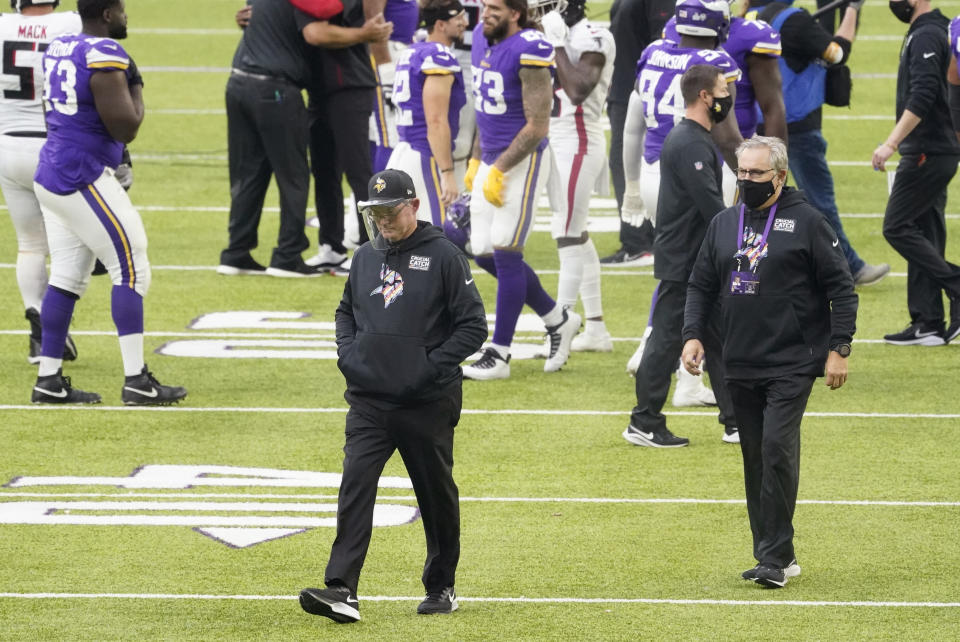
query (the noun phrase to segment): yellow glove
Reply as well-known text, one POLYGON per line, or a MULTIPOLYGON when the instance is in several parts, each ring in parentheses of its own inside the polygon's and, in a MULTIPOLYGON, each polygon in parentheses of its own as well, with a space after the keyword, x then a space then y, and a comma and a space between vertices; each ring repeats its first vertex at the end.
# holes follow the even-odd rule
POLYGON ((473 188, 473 182, 480 165, 480 159, 470 158, 464 177, 464 183, 467 191, 471 192, 473 188))
POLYGON ((503 207, 503 194, 505 177, 502 171, 495 166, 491 166, 483 186, 483 192, 486 200, 496 207, 503 207))

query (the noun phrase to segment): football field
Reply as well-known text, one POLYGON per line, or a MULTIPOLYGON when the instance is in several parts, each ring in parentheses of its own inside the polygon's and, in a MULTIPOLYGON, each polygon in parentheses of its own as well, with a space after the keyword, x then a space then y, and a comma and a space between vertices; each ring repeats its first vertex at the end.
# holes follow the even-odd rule
MULTIPOLYGON (((5 206, 0 213, 0 380, 0 640, 367 640, 956 639, 960 630, 960 442, 960 347, 893 347, 881 338, 906 326, 906 264, 881 237, 888 177, 870 169, 870 154, 892 128, 895 73, 904 27, 879 0, 868 0, 851 60, 854 82, 852 109, 826 109, 824 129, 846 234, 865 261, 891 263, 891 276, 860 292, 860 309, 847 386, 832 392, 818 379, 804 419, 800 493, 795 522, 800 576, 776 592, 742 581, 738 574, 753 565, 739 448, 722 443, 715 410, 665 407, 672 432, 692 439, 689 448, 665 450, 634 447, 620 438, 634 403, 633 379, 623 369, 642 334, 654 281, 651 268, 603 269, 605 320, 616 341, 613 354, 575 354, 559 373, 543 374, 543 362, 529 357, 544 335, 535 317, 522 319, 509 381, 464 382, 464 412, 456 432, 454 473, 461 493, 462 553, 456 585, 461 607, 453 616, 417 616, 425 544, 415 500, 399 456, 388 463, 381 481, 373 538, 359 588, 361 622, 347 626, 303 613, 296 600, 300 588, 320 585, 333 535, 346 409, 343 379, 336 367, 333 316, 345 281, 332 275, 314 279, 220 276, 214 271, 226 238, 228 198, 224 88, 239 33, 232 19, 242 0, 127 0, 130 36, 124 43, 145 76, 146 121, 132 146, 135 180, 131 195, 146 224, 154 279, 145 302, 147 363, 162 383, 188 387, 187 400, 170 408, 124 408, 120 401, 122 373, 106 277, 94 277, 71 326, 80 357, 64 369, 77 387, 103 394, 101 406, 39 408, 28 403, 37 370, 26 362, 28 334, 15 277, 16 242, 5 206)), ((558 261, 544 210, 525 254, 550 292, 556 292, 558 261)), ((597 197, 593 237, 602 257, 618 248, 612 200, 597 197)), ((278 224, 276 190, 271 188, 254 257, 268 263, 278 224)), ((960 183, 954 183, 948 203, 948 259, 960 263, 960 183)), ((496 281, 478 268, 476 281, 492 315, 496 281)), ((948 17, 960 12, 960 0, 937 4, 948 17)), ((587 12, 606 21, 605 4, 587 12)))

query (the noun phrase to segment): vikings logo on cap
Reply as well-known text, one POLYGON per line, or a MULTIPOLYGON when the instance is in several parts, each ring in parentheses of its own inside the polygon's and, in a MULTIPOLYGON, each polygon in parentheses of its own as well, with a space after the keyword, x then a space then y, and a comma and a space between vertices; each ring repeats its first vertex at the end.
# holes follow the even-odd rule
POLYGON ((377 177, 374 187, 377 193, 381 193, 386 187, 386 183, 382 177, 377 177))

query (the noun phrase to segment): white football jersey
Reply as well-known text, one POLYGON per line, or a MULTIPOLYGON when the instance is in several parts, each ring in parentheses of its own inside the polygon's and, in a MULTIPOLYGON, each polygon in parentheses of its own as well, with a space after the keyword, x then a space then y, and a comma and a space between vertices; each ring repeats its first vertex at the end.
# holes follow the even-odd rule
POLYGON ((590 24, 585 18, 569 29, 569 34, 564 49, 572 64, 576 65, 583 53, 594 52, 604 55, 605 60, 599 81, 591 93, 580 106, 573 105, 564 90, 556 83, 554 104, 550 125, 550 141, 578 139, 578 132, 582 127, 590 137, 603 136, 603 126, 601 120, 603 107, 611 80, 616 49, 614 38, 608 29, 590 24))
POLYGON ((81 32, 82 24, 78 12, 56 12, 41 16, 26 16, 16 13, 0 14, 0 49, 2 53, 2 68, 0 72, 0 133, 21 131, 38 132, 46 131, 42 105, 43 87, 42 57, 49 43, 58 36, 81 32))

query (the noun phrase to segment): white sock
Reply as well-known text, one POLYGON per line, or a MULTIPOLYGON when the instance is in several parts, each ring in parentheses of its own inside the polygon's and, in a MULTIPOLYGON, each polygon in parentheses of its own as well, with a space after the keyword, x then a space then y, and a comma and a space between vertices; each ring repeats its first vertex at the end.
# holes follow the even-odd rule
POLYGON ((559 302, 558 302, 551 311, 541 317, 546 327, 552 327, 560 324, 563 320, 563 308, 559 302))
POLYGON ((509 357, 510 353, 510 346, 502 346, 491 342, 490 347, 493 349, 499 354, 501 358, 505 360, 509 357))
POLYGON ((576 303, 582 280, 584 267, 582 245, 572 245, 558 248, 560 263, 557 302, 564 306, 573 307, 576 303))
POLYGON ((17 255, 16 270, 16 276, 18 285, 25 308, 34 308, 40 310, 43 297, 46 291, 48 280, 46 268, 46 258, 43 254, 22 252, 17 255))
POLYGON ((585 333, 594 336, 604 336, 608 333, 604 320, 595 320, 587 319, 585 322, 585 333))
POLYGON ((601 268, 598 254, 592 240, 588 239, 582 246, 583 250, 583 268, 579 294, 584 307, 584 316, 589 319, 598 317, 602 317, 601 288, 601 268))
POLYGON ((38 376, 41 377, 55 375, 59 371, 62 366, 62 359, 41 356, 40 359, 38 369, 38 376))
POLYGON ((125 376, 127 377, 139 375, 144 367, 143 348, 143 333, 134 333, 118 337, 125 376))

